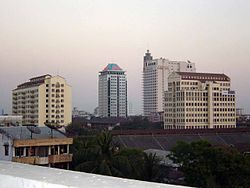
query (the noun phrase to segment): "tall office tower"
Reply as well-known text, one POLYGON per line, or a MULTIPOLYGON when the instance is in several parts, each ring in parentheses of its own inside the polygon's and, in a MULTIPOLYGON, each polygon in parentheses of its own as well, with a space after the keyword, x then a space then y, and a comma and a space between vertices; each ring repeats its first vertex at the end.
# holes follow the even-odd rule
POLYGON ((197 73, 177 72, 173 73, 169 76, 168 91, 165 92, 165 105, 164 110, 165 114, 164 121, 164 129, 182 129, 217 128, 236 128, 236 117, 235 96, 235 92, 230 90, 230 78, 224 74, 202 73, 197 73))
POLYGON ((71 86, 68 85, 63 77, 59 76, 52 76, 48 74, 41 76, 32 78, 27 82, 21 84, 17 86, 17 88, 13 90, 12 95, 13 102, 12 105, 12 110, 14 115, 19 115, 23 116, 23 124, 29 124, 44 125, 45 122, 50 123, 55 123, 64 126, 70 124, 72 120, 72 107, 71 86))
POLYGON ((100 72, 99 77, 99 97, 98 95, 99 101, 98 99, 99 105, 99 116, 102 117, 126 117, 127 115, 127 81, 125 71, 124 71, 116 64, 109 64, 100 72))
POLYGON ((186 61, 171 61, 167 59, 161 58, 157 59, 153 59, 153 58, 149 52, 149 50, 147 50, 147 52, 144 57, 143 70, 143 107, 144 115, 146 116, 150 116, 150 114, 159 112, 163 112, 163 105, 164 91, 167 91, 168 87, 168 77, 170 73, 179 71, 184 72, 196 72, 195 64, 190 62, 191 61, 184 62, 186 61))

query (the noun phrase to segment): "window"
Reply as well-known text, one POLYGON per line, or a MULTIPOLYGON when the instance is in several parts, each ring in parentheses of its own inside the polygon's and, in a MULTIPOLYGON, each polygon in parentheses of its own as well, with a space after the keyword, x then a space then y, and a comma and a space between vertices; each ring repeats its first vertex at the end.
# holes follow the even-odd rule
POLYGON ((9 154, 9 145, 5 144, 7 145, 4 145, 5 149, 5 156, 8 156, 9 154))
POLYGON ((18 148, 15 148, 15 156, 19 156, 20 157, 24 155, 24 148, 22 147, 18 148))

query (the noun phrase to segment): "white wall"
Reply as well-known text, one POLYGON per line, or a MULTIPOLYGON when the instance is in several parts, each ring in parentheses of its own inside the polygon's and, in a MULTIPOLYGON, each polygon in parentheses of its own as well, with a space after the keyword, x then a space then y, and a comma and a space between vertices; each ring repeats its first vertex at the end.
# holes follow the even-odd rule
POLYGON ((180 188, 183 186, 179 186, 164 184, 154 183, 132 180, 125 179, 98 175, 79 172, 75 172, 67 170, 55 169, 46 167, 42 167, 24 164, 2 161, 0 161, 0 188, 82 188, 100 188, 98 187, 107 188, 180 188))

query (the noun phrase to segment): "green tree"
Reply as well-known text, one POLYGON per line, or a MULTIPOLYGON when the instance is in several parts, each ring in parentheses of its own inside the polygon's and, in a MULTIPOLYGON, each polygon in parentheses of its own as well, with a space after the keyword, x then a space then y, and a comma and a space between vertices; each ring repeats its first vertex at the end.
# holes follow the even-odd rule
POLYGON ((234 149, 229 147, 225 148, 219 147, 214 147, 206 141, 199 141, 190 143, 178 142, 176 146, 172 149, 172 153, 170 157, 176 163, 180 164, 181 168, 185 175, 185 180, 187 184, 191 186, 204 187, 247 187, 250 183, 250 168, 249 157, 243 155, 234 149))
POLYGON ((126 157, 128 161, 129 165, 129 172, 127 173, 127 177, 133 179, 143 180, 144 178, 144 154, 143 150, 132 148, 124 148, 120 150, 118 155, 126 157))
POLYGON ((126 157, 119 155, 118 150, 118 146, 112 143, 112 136, 110 132, 104 131, 106 132, 103 132, 94 139, 89 146, 85 148, 86 144, 83 147, 79 149, 78 154, 81 153, 81 159, 75 159, 80 162, 75 168, 76 170, 81 171, 93 173, 106 175, 113 176, 126 177, 125 171, 126 172, 130 171, 130 166, 128 161, 126 157))
POLYGON ((143 171, 144 173, 143 178, 144 176, 143 180, 148 181, 159 181, 160 177, 160 160, 156 155, 156 153, 152 154, 153 153, 146 154, 148 153, 144 153, 144 160, 143 171))

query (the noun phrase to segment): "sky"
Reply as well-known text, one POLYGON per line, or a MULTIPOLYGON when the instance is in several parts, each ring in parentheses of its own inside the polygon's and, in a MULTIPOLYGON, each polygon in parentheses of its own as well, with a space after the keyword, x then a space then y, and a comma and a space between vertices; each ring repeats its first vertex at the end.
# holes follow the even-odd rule
POLYGON ((91 113, 98 104, 98 73, 109 63, 116 63, 126 71, 128 82, 128 99, 130 114, 142 114, 142 58, 148 48, 155 58, 163 57, 172 60, 189 60, 196 63, 197 72, 209 72, 224 73, 231 77, 232 89, 236 91, 237 107, 245 109, 245 113, 250 113, 250 102, 249 98, 250 90, 250 0, 244 0, 126 0, 6 0, 0 0, 0 109, 4 109, 6 113, 11 113, 11 92, 19 84, 33 77, 45 74, 62 75, 72 87, 73 106, 91 113))

